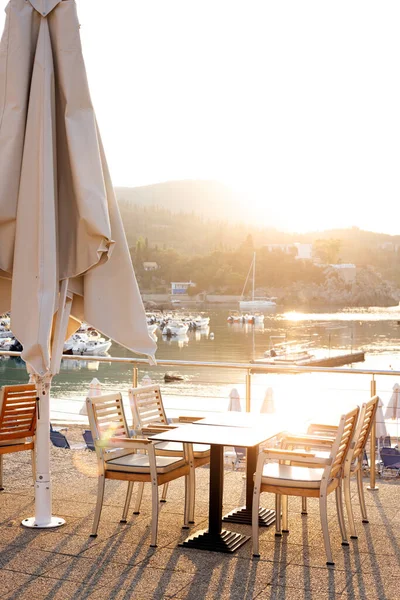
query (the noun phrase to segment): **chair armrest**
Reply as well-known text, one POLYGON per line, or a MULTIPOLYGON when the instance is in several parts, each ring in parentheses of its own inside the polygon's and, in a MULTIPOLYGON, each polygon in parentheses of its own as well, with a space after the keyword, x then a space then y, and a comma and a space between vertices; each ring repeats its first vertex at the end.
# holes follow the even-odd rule
POLYGON ((105 449, 110 448, 121 448, 130 450, 131 449, 136 449, 141 446, 146 446, 153 443, 152 441, 145 438, 138 438, 116 437, 112 437, 106 440, 95 440, 95 444, 97 447, 105 449))
POLYGON ((281 438, 280 441, 284 443, 300 443, 308 446, 311 445, 319 445, 319 446, 323 445, 332 446, 333 442, 334 442, 334 438, 323 436, 302 434, 298 435, 294 435, 288 434, 281 438))
POLYGON ((310 424, 307 430, 307 434, 312 434, 315 432, 313 431, 326 432, 327 434, 331 433, 333 435, 337 433, 338 426, 334 425, 321 424, 315 423, 311 423, 313 424, 310 424))
POLYGON ((305 452, 291 450, 279 449, 266 449, 259 453, 264 455, 264 459, 272 459, 279 460, 292 461, 298 463, 304 463, 310 466, 316 466, 327 465, 331 463, 331 458, 321 458, 310 452, 305 452))
POLYGON ((205 417, 187 416, 180 416, 179 415, 178 420, 180 423, 190 423, 198 421, 203 419, 205 417))
POLYGON ((179 425, 175 425, 161 424, 160 425, 154 424, 155 425, 150 424, 143 427, 142 426, 141 433, 143 435, 155 435, 155 434, 167 431, 176 429, 179 425))

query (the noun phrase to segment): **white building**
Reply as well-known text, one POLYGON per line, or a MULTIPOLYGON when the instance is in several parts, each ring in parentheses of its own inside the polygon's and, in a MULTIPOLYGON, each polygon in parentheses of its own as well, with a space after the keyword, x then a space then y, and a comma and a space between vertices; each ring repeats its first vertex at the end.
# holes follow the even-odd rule
POLYGON ((171 282, 171 294, 174 298, 175 297, 182 295, 186 295, 189 288, 190 287, 195 287, 196 284, 190 281, 191 282, 171 282))
POLYGON ((312 243, 289 243, 287 244, 267 244, 266 246, 269 251, 279 250, 287 254, 291 254, 296 248, 295 258, 305 260, 312 260, 312 243))

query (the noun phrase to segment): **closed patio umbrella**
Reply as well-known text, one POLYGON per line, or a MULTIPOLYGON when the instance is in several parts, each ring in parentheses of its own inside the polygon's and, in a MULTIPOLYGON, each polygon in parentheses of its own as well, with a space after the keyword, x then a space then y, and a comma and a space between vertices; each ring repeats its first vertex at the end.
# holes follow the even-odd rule
POLYGON ((11 309, 11 328, 23 346, 23 356, 29 372, 37 387, 38 401, 38 421, 36 439, 35 517, 23 521, 26 526, 49 527, 60 525, 62 521, 51 516, 51 494, 49 440, 49 399, 51 380, 59 371, 64 340, 84 321, 129 349, 154 359, 156 343, 149 337, 144 309, 139 292, 90 97, 79 37, 79 25, 74 2, 59 0, 11 0, 6 8, 7 17, 0 49, 0 314, 11 309))
POLYGON ((238 390, 236 388, 232 388, 232 389, 229 395, 228 411, 232 411, 241 412, 241 408, 240 397, 238 390))
POLYGON ((400 419, 400 385, 396 382, 393 387, 393 392, 386 408, 385 414, 385 418, 390 419, 400 419))
POLYGON ((262 405, 260 411, 262 413, 271 414, 275 413, 275 406, 273 394, 273 389, 269 386, 266 391, 262 405))

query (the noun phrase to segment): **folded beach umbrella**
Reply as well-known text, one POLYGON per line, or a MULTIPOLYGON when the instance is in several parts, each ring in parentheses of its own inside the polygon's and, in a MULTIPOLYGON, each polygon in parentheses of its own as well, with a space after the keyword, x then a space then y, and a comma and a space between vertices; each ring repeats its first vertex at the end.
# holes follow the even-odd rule
POLYGON ((266 391, 265 395, 260 411, 262 413, 268 414, 272 414, 275 413, 275 407, 273 393, 273 389, 269 386, 266 391))
POLYGON ((35 517, 24 522, 27 526, 46 527, 57 526, 62 520, 51 517, 51 499, 49 441, 49 394, 52 377, 58 373, 64 341, 84 321, 129 349, 153 359, 157 344, 149 337, 144 309, 133 270, 124 232, 91 102, 80 42, 78 21, 75 2, 58 0, 11 0, 6 9, 7 17, 0 48, 0 314, 11 309, 11 328, 23 347, 23 356, 32 379, 36 382, 38 393, 38 422, 36 440, 37 479, 35 486, 35 517))
POLYGON ((241 408, 240 397, 238 390, 236 388, 232 388, 232 389, 229 396, 228 411, 234 411, 241 412, 241 408))
POLYGON ((400 419, 400 385, 396 382, 393 387, 393 392, 386 408, 385 414, 385 418, 390 419, 400 419))
POLYGON ((383 403, 380 397, 379 399, 378 406, 375 419, 376 423, 376 437, 379 438, 383 438, 387 436, 387 430, 385 422, 385 419, 383 411, 383 403))

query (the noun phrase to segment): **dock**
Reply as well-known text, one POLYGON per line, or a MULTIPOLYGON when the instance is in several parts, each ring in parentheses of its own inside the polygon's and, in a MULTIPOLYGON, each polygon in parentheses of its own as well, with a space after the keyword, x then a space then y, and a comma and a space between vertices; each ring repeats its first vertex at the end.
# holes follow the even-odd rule
POLYGON ((305 360, 294 360, 293 362, 286 360, 278 360, 272 361, 270 358, 258 359, 251 361, 253 364, 273 366, 293 366, 316 367, 338 367, 359 362, 363 362, 365 359, 365 351, 359 351, 355 352, 319 358, 312 358, 305 360))

